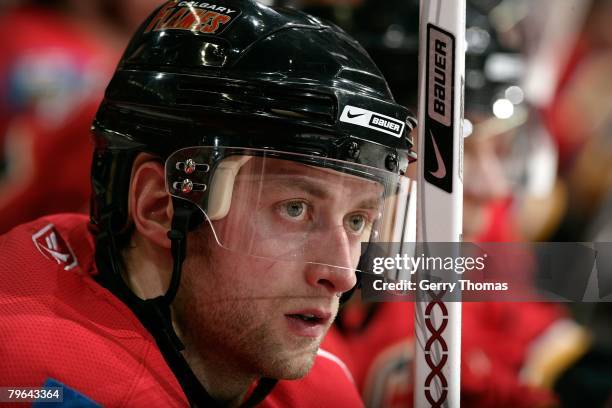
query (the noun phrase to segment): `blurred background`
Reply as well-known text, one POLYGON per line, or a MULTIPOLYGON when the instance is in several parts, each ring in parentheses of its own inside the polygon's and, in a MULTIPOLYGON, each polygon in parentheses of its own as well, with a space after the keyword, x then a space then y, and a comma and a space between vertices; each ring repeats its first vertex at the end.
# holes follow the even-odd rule
MULTIPOLYGON (((465 103, 466 129, 472 131, 465 144, 464 240, 482 242, 553 241, 612 242, 612 0, 468 0, 465 103)), ((0 0, 0 234, 18 224, 54 212, 88 212, 91 147, 88 131, 105 87, 133 30, 161 1, 152 0, 0 0)), ((606 304, 584 303, 570 306, 530 304, 470 304, 464 310, 463 401, 468 406, 612 406, 612 309, 606 304)), ((406 347, 412 347, 411 305, 366 305, 355 302, 344 309, 326 345, 346 359, 369 406, 410 406, 411 354, 406 347)), ((418 62, 418 0, 269 0, 264 3, 301 9, 341 26, 361 43, 385 75, 396 100, 416 111, 418 62)))

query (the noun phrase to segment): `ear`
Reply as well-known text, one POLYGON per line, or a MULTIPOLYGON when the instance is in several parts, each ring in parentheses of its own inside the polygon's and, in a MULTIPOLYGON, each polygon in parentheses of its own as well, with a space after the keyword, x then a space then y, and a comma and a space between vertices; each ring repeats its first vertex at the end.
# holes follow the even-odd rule
POLYGON ((129 208, 136 230, 144 237, 157 246, 167 249, 171 247, 171 243, 166 234, 170 230, 173 213, 172 200, 165 188, 165 175, 163 165, 149 155, 143 155, 138 157, 134 166, 130 191, 129 208))

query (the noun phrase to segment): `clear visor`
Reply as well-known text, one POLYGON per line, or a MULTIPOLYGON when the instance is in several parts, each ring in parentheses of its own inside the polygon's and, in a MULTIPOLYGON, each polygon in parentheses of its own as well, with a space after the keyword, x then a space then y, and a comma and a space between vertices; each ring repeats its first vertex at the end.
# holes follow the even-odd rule
POLYGON ((409 178, 375 168, 312 156, 265 150, 210 147, 194 147, 179 150, 170 156, 166 163, 167 189, 171 195, 192 202, 203 211, 218 245, 236 253, 275 260, 322 264, 342 268, 356 269, 360 258, 370 242, 414 242, 416 214, 414 187, 409 178))

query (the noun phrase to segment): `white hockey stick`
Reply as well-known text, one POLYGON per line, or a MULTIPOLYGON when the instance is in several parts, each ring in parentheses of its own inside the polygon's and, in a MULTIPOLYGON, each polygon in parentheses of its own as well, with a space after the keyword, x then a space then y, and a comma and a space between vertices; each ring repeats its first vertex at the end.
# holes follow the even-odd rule
MULTIPOLYGON (((417 237, 419 242, 457 242, 461 241, 463 194, 463 101, 466 0, 420 0, 420 23, 418 137, 418 172, 419 176, 417 237)), ((431 297, 429 293, 420 292, 415 308, 416 368, 414 407, 418 408, 429 407, 460 407, 460 397, 461 302, 443 302, 431 297)), ((426 250, 427 257, 436 255, 426 250)))

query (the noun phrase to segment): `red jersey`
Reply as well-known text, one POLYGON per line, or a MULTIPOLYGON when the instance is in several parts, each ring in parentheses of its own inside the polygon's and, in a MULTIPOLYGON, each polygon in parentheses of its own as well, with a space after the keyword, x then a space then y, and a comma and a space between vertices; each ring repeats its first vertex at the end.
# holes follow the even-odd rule
MULTIPOLYGON (((87 228, 88 220, 86 216, 65 214, 47 217, 23 225, 0 237, 0 333, 0 386, 40 387, 44 384, 60 383, 103 406, 158 407, 188 406, 188 401, 174 375, 168 367, 153 338, 126 305, 95 281, 94 242, 87 228)), ((313 368, 305 378, 295 381, 281 381, 260 405, 273 408, 290 406, 311 407, 331 406, 338 407, 362 407, 358 393, 344 366, 335 356, 320 349, 313 368)))

